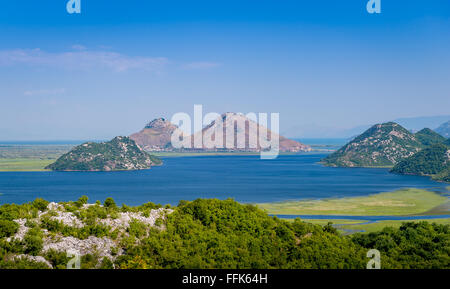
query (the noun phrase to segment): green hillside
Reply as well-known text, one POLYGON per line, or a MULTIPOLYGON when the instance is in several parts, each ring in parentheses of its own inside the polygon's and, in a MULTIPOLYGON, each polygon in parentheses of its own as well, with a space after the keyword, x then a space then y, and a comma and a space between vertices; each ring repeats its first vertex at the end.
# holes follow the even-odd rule
POLYGON ((449 181, 450 159, 450 147, 445 144, 436 144, 424 149, 410 157, 402 161, 395 165, 391 171, 395 173, 404 174, 424 175, 433 176, 434 179, 438 180, 449 181))
MULTIPOLYGON (((425 146, 416 138, 416 136, 398 124, 390 122, 388 123, 378 124, 373 126, 340 149, 322 160, 324 164, 329 166, 352 167, 389 167, 394 165, 403 159, 413 155, 425 146)), ((428 139, 428 135, 424 133, 420 135, 422 139, 428 139)))
POLYGON ((132 170, 147 169, 154 165, 162 164, 159 158, 150 155, 137 146, 134 141, 127 137, 117 137, 108 142, 98 143, 90 142, 77 146, 67 153, 58 158, 58 160, 45 168, 57 171, 103 171, 132 170))
POLYGON ((429 146, 435 144, 442 143, 446 141, 446 138, 432 130, 428 128, 424 128, 415 134, 416 139, 425 146, 429 146))

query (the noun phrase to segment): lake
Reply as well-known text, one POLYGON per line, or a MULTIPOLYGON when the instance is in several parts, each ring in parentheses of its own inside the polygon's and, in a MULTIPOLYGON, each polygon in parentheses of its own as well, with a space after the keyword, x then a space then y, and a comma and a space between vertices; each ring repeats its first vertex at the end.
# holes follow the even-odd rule
POLYGON ((57 202, 62 201, 76 200, 82 195, 87 195, 92 203, 110 197, 114 198, 118 204, 138 205, 147 202, 176 205, 181 200, 192 200, 198 198, 217 198, 221 199, 232 198, 240 202, 253 203, 289 200, 360 196, 410 187, 423 188, 435 191, 446 191, 447 184, 435 182, 426 177, 397 175, 389 173, 387 169, 351 168, 335 168, 325 167, 317 163, 326 154, 306 154, 302 155, 283 155, 274 160, 262 160, 257 156, 209 156, 164 158, 164 165, 141 171, 107 172, 0 172, 0 203, 22 203, 31 201, 38 197, 57 202))

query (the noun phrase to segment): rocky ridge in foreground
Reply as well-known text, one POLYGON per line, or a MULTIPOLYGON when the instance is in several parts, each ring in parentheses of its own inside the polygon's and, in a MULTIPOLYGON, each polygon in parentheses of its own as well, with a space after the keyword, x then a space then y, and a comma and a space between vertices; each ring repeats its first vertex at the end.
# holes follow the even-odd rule
POLYGON ((25 260, 44 264, 50 268, 54 268, 48 260, 48 254, 59 254, 63 256, 67 254, 83 256, 89 255, 95 257, 98 266, 108 260, 112 262, 124 253, 123 242, 139 243, 141 239, 151 234, 151 229, 164 230, 164 220, 168 214, 172 213, 171 209, 159 207, 151 203, 141 212, 126 211, 122 213, 115 205, 108 204, 109 208, 99 204, 82 204, 75 202, 75 205, 68 203, 60 204, 52 202, 38 211, 34 217, 18 219, 12 221, 17 224, 16 233, 5 240, 11 244, 25 243, 27 248, 25 253, 9 256, 9 260, 25 260))

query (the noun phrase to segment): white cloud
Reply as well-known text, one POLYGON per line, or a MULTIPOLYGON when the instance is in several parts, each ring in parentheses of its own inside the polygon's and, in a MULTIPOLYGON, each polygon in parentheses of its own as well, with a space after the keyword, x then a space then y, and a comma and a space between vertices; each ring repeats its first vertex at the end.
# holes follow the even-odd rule
POLYGON ((190 62, 192 63, 188 63, 182 66, 183 69, 188 70, 195 70, 208 69, 215 68, 221 66, 221 64, 216 62, 190 62))
POLYGON ((24 95, 27 96, 48 95, 46 96, 53 95, 58 95, 63 94, 67 91, 63 88, 59 88, 55 89, 50 89, 32 90, 28 90, 24 92, 24 95))
POLYGON ((76 45, 72 45, 71 49, 72 47, 72 49, 82 51, 87 50, 87 47, 84 46, 79 44, 74 44, 76 45))
POLYGON ((162 57, 131 57, 119 53, 106 51, 94 51, 82 50, 58 53, 46 52, 39 49, 17 49, 15 50, 6 50, 0 51, 0 66, 5 66, 24 65, 67 69, 72 70, 98 68, 107 69, 118 72, 136 69, 150 71, 159 72, 168 62, 166 58, 162 57))

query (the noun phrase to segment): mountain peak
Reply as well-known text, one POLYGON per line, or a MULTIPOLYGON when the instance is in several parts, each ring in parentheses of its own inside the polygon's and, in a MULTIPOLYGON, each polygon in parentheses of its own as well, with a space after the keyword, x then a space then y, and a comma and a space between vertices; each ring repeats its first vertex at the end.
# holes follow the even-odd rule
POLYGON ((156 118, 147 124, 140 132, 130 135, 130 138, 134 140, 138 145, 146 150, 151 151, 158 151, 163 150, 168 147, 170 147, 171 141, 171 136, 173 132, 177 129, 177 126, 173 124, 169 121, 164 118, 156 118))
POLYGON ((150 128, 151 129, 158 129, 170 127, 176 127, 173 124, 164 118, 157 118, 149 122, 145 127, 146 129, 150 128))
POLYGON ((435 144, 442 143, 446 141, 446 138, 434 131, 428 128, 425 128, 414 134, 416 135, 415 136, 419 142, 420 142, 424 145, 427 146, 435 144))
POLYGON ((279 150, 283 152, 290 152, 311 151, 310 147, 299 142, 288 139, 273 132, 245 115, 241 113, 230 112, 226 112, 208 125, 204 127, 202 131, 196 132, 194 135, 190 136, 190 141, 191 147, 194 147, 194 140, 196 136, 204 139, 202 150, 209 150, 213 151, 217 150, 240 151, 257 152, 262 150, 260 142, 258 138, 262 132, 266 132, 268 137, 274 137, 279 139, 279 150), (219 141, 219 148, 215 146, 216 144, 216 132, 219 127, 219 125, 223 127, 222 141, 219 141), (227 135, 230 127, 233 135, 227 135), (244 136, 242 137, 244 138, 238 141, 238 135, 244 136), (230 143, 228 139, 232 139, 231 147, 229 147, 230 143), (205 137, 208 144, 207 146, 205 143, 205 137), (255 136, 254 140, 249 136, 255 136))
MULTIPOLYGON (((266 129, 262 130, 262 126, 241 113, 227 112, 219 116, 208 125, 204 127, 201 131, 196 132, 192 135, 186 137, 187 143, 193 143, 194 135, 200 134, 202 138, 205 134, 210 136, 214 135, 215 140, 215 130, 222 120, 224 129, 232 127, 235 134, 235 148, 228 150, 233 151, 261 151, 259 143, 255 145, 250 145, 250 140, 249 135, 258 135, 259 132, 266 131, 270 134, 270 130, 266 129), (237 133, 241 133, 245 134, 245 146, 242 148, 238 148, 237 143, 237 133)), ((157 118, 148 123, 141 131, 130 136, 138 145, 148 151, 160 151, 173 150, 171 139, 172 134, 178 127, 163 118, 157 118)), ((311 151, 310 147, 293 140, 288 139, 274 133, 274 137, 279 137, 279 145, 280 151, 298 152, 299 151, 311 151)), ((206 147, 199 150, 214 150, 216 149, 207 149, 206 147)), ((227 150, 223 148, 216 148, 217 150, 227 150)), ((224 135, 224 145, 227 138, 224 135)))

